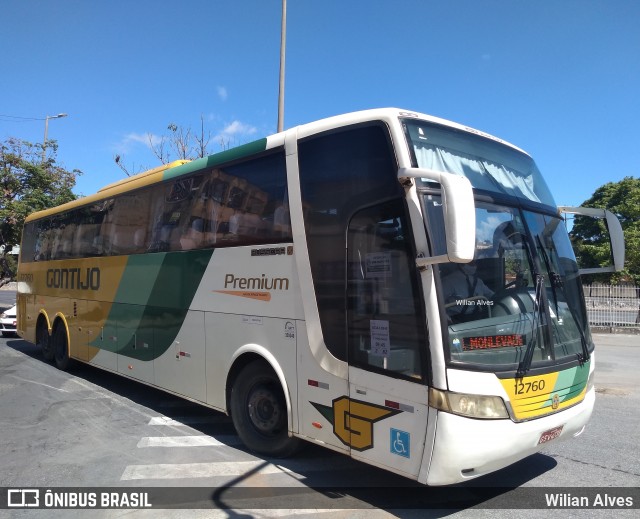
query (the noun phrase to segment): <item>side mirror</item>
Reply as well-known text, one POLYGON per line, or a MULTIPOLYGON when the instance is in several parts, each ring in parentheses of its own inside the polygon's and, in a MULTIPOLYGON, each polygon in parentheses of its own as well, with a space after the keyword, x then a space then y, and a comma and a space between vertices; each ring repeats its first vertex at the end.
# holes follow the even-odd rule
POLYGON ((442 202, 446 241, 446 254, 437 256, 417 258, 416 263, 419 267, 433 264, 450 262, 459 263, 468 263, 474 259, 476 241, 475 208, 472 186, 469 180, 465 177, 455 174, 420 168, 401 168, 398 172, 398 179, 405 186, 413 179, 419 178, 433 181, 441 185, 442 191, 442 202))
POLYGON ((613 265, 605 267, 589 268, 579 269, 579 274, 595 274, 619 271, 624 268, 625 254, 624 234, 618 218, 608 210, 597 208, 575 207, 561 206, 558 209, 560 214, 571 214, 596 218, 604 219, 609 233, 609 238, 611 249, 611 254, 613 261, 613 265))

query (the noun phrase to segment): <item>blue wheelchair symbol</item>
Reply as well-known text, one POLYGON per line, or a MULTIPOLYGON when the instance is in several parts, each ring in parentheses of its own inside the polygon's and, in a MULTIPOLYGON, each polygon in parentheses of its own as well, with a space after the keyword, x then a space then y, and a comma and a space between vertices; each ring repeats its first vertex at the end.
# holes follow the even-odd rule
POLYGON ((403 431, 391 428, 390 433, 390 449, 391 453, 408 458, 410 458, 410 433, 403 431))

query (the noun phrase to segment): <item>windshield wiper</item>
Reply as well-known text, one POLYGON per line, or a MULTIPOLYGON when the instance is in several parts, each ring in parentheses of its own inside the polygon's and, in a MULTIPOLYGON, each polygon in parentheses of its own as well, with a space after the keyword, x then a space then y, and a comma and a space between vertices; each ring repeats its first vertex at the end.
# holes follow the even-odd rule
MULTIPOLYGON (((564 281, 561 275, 553 271, 550 259, 539 235, 535 235, 538 243, 540 252, 545 264, 550 279, 550 283, 555 304, 557 320, 560 324, 561 321, 558 298, 556 287, 562 290, 566 302, 567 300, 566 293, 564 293, 564 281)), ((575 323, 581 338, 581 343, 582 355, 577 354, 580 364, 589 360, 590 354, 588 348, 587 341, 580 319, 579 321, 569 301, 567 307, 575 323)))
POLYGON ((535 278, 534 318, 532 325, 532 336, 531 340, 527 346, 523 359, 519 364, 516 373, 516 378, 522 378, 529 370, 531 366, 534 352, 538 342, 538 333, 544 333, 543 341, 545 341, 553 353, 553 339, 549 322, 548 303, 545 286, 545 278, 540 272, 540 264, 538 258, 534 253, 535 245, 532 240, 525 240, 523 242, 527 249, 535 278))
POLYGON ((556 314, 559 318, 560 314, 559 309, 559 305, 556 287, 562 287, 563 283, 561 276, 552 270, 552 266, 548 255, 543 245, 539 235, 536 235, 536 240, 538 244, 540 252, 546 267, 548 273, 553 296, 556 309, 556 314))
MULTIPOLYGON (((546 318, 546 314, 544 311, 544 284, 544 277, 540 274, 535 272, 536 285, 535 286, 534 311, 534 318, 532 324, 532 337, 528 344, 523 358, 518 367, 516 374, 516 378, 522 378, 529 371, 532 361, 534 352, 537 345, 539 329, 542 322, 542 318, 546 318)), ((546 322, 541 325, 547 326, 546 322)))

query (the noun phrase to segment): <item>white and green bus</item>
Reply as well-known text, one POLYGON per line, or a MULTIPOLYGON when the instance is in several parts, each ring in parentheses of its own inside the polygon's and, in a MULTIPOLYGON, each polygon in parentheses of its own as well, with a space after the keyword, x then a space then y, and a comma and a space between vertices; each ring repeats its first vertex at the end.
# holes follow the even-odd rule
MULTIPOLYGON (((544 443, 580 435, 594 408, 594 352, 577 264, 558 208, 531 156, 508 143, 468 127, 426 115, 390 108, 353 113, 314 122, 197 161, 172 163, 107 186, 94 195, 30 216, 25 223, 19 268, 18 331, 61 370, 78 360, 142 382, 230 415, 242 441, 251 450, 266 456, 290 456, 303 439, 430 485, 451 484, 489 473, 538 451, 544 443)), ((624 251, 619 223, 609 212, 590 210, 609 224, 615 268, 622 266, 624 251)))

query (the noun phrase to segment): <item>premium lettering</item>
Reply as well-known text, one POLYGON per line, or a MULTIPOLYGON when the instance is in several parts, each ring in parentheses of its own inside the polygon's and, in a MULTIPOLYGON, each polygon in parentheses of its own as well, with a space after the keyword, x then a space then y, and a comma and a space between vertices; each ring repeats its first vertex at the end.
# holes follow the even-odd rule
POLYGON ((237 277, 232 274, 226 274, 224 288, 227 289, 229 288, 245 290, 289 290, 289 278, 270 278, 263 274, 259 277, 249 278, 241 277, 237 277))
POLYGON ((98 290, 100 287, 100 269, 96 267, 92 268, 88 267, 84 269, 80 268, 62 269, 48 269, 46 275, 46 283, 48 288, 79 290, 98 290))

